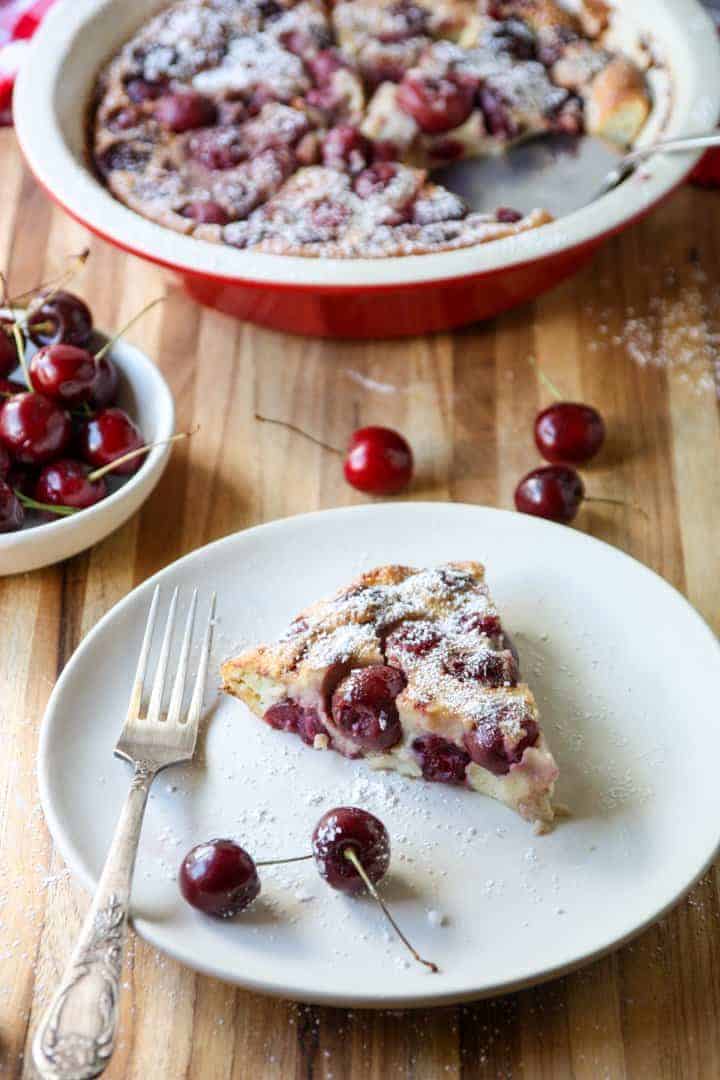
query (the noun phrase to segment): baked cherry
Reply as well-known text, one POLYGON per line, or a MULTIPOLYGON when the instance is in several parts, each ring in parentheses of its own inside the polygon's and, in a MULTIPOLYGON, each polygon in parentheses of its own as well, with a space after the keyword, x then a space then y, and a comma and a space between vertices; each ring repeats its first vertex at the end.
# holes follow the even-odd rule
POLYGON ((574 520, 585 497, 585 488, 582 480, 576 471, 569 466, 557 465, 549 465, 532 471, 521 480, 515 491, 515 504, 518 511, 528 514, 567 524, 574 520))
POLYGON ((357 893, 363 891, 365 884, 356 867, 345 853, 353 851, 361 862, 366 875, 374 885, 385 875, 390 863, 390 839, 386 828, 379 819, 367 811, 354 807, 339 807, 328 811, 322 816, 315 827, 312 837, 312 851, 319 873, 332 888, 348 893, 357 893))
POLYGON ((445 132, 460 126, 471 115, 476 91, 472 85, 442 77, 436 77, 414 73, 408 73, 399 85, 397 93, 397 103, 402 110, 412 116, 423 132, 435 134, 445 132))
POLYGON ((419 621, 412 621, 404 624, 392 632, 386 640, 386 650, 390 652, 405 652, 415 656, 424 656, 437 646, 441 639, 440 633, 430 623, 419 621))
POLYGON ((56 344, 42 347, 33 356, 29 365, 30 380, 34 389, 60 401, 69 406, 77 405, 90 399, 97 374, 94 355, 87 350, 68 344, 56 344))
POLYGON ((595 408, 583 404, 567 402, 557 402, 548 407, 539 414, 535 422, 535 441, 539 451, 546 460, 555 464, 565 463, 580 464, 588 462, 599 452, 605 440, 605 424, 600 414, 595 408))
POLYGON ((422 771, 423 778, 432 782, 441 782, 451 784, 461 784, 465 783, 466 769, 471 759, 468 753, 440 736, 429 734, 417 737, 412 744, 412 750, 416 757, 422 771))
POLYGON ((341 55, 334 49, 324 49, 305 59, 305 64, 311 74, 316 86, 323 87, 327 85, 336 71, 347 66, 341 55))
POLYGON ((465 746, 473 762, 481 766, 497 776, 507 775, 512 765, 520 763, 526 748, 534 746, 539 735, 537 722, 527 717, 522 720, 523 734, 514 746, 507 742, 499 722, 502 716, 494 720, 478 723, 475 728, 464 736, 465 746))
POLYGON ((166 91, 167 85, 164 81, 152 81, 137 77, 129 80, 125 86, 126 91, 130 100, 137 104, 157 99, 166 91))
POLYGON ((518 676, 517 664, 511 651, 508 649, 501 652, 485 650, 467 655, 463 654, 453 654, 446 657, 443 662, 443 667, 447 673, 463 680, 472 680, 493 688, 505 686, 517 686, 518 676))
POLYGON ((10 372, 14 370, 18 363, 17 347, 13 338, 0 325, 0 376, 7 376, 10 372))
MULTIPOLYGON (((97 468, 107 465, 124 455, 143 446, 144 441, 138 428, 128 415, 122 409, 111 407, 102 410, 95 415, 81 422, 78 433, 78 447, 83 460, 97 468)), ((141 466, 142 456, 138 456, 119 465, 115 471, 115 475, 131 475, 141 466)))
POLYGON ((324 735, 329 739, 328 733, 318 713, 314 708, 304 707, 297 703, 289 700, 284 700, 270 707, 264 714, 264 719, 273 728, 298 734, 307 745, 313 746, 317 735, 324 735))
POLYGON ((340 682, 333 695, 331 710, 334 723, 353 743, 367 750, 385 750, 396 744, 402 736, 402 729, 395 701, 406 685, 405 675, 396 668, 383 665, 374 665, 368 667, 355 669, 340 682))
POLYGON ((211 170, 223 170, 233 168, 248 157, 248 146, 240 125, 225 125, 194 132, 188 139, 187 152, 191 158, 211 170))
POLYGON ((87 346, 91 338, 93 330, 93 322, 90 310, 81 298, 67 291, 59 291, 51 294, 37 304, 33 304, 28 314, 28 332, 31 339, 37 346, 63 344, 81 347, 87 346))
POLYGON ((354 487, 364 492, 377 495, 397 494, 409 485, 413 472, 413 456, 411 448, 403 436, 388 428, 372 426, 357 430, 351 438, 344 464, 344 474, 347 481, 354 487))
POLYGON ((214 224, 222 226, 230 222, 230 216, 220 204, 212 200, 196 200, 187 204, 181 211, 182 216, 194 221, 199 224, 214 224))
POLYGON ((34 500, 49 506, 61 506, 84 509, 97 503, 107 496, 107 488, 104 478, 94 480, 90 479, 88 466, 81 462, 68 458, 62 458, 44 465, 35 484, 33 494, 34 500))
POLYGON ((317 823, 312 836, 312 852, 319 873, 331 887, 345 893, 354 894, 366 889, 381 908, 386 918, 400 939, 416 960, 434 972, 439 971, 435 964, 424 959, 411 944, 395 921, 375 886, 386 873, 390 863, 390 839, 384 824, 368 811, 355 807, 339 807, 326 812, 317 823))
POLYGON ((184 858, 179 871, 179 884, 182 895, 190 905, 207 914, 222 918, 232 917, 248 907, 259 895, 261 887, 255 862, 242 847, 228 839, 214 839, 208 842, 197 845, 184 858))
POLYGON ((43 394, 31 392, 23 392, 6 399, 0 410, 0 440, 19 464, 40 465, 60 455, 68 444, 71 434, 71 423, 69 415, 59 404, 43 394))
POLYGON ((95 356, 95 378, 92 385, 89 402, 95 409, 105 409, 115 401, 119 379, 117 367, 107 353, 95 356))
POLYGON ((331 129, 325 137, 322 147, 323 164, 328 167, 346 170, 353 174, 360 172, 366 167, 369 154, 369 142, 361 133, 358 128, 352 125, 340 125, 331 129))
POLYGON ((383 192, 397 175, 398 167, 393 161, 379 161, 360 173, 356 178, 353 185, 355 192, 363 199, 383 192))
POLYGON ((0 534, 19 530, 22 526, 24 519, 24 511, 20 501, 12 487, 4 479, 0 479, 0 534))
POLYGON ((194 91, 186 90, 164 96, 157 100, 154 112, 155 117, 162 127, 176 133, 181 133, 212 125, 215 121, 217 114, 216 106, 212 100, 194 91))

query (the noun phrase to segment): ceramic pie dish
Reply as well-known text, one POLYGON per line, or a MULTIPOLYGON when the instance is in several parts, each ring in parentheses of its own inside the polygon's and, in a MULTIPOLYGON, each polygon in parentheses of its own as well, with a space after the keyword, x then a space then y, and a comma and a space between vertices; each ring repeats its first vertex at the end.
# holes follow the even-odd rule
MULTIPOLYGON (((87 108, 99 68, 163 3, 141 0, 130 6, 115 0, 78 0, 72 5, 59 5, 43 24, 15 91, 15 119, 20 143, 33 173, 57 202, 92 231, 120 247, 178 273, 193 298, 237 316, 279 329, 324 336, 395 336, 444 329, 491 316, 542 293, 579 268, 604 240, 647 212, 685 178, 700 155, 658 157, 620 188, 593 204, 542 228, 483 245, 429 254, 371 259, 319 259, 232 249, 175 233, 140 216, 115 200, 88 168, 86 153, 87 108)), ((618 16, 635 33, 648 33, 664 59, 673 88, 663 121, 666 136, 699 132, 713 126, 720 111, 720 49, 710 19, 696 0, 618 0, 618 16)))

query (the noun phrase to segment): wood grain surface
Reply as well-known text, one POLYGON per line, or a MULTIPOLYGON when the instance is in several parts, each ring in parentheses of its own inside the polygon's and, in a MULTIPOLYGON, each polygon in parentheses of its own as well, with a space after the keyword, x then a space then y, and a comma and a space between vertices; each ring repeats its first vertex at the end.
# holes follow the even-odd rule
MULTIPOLYGON (((44 827, 35 778, 35 755, 42 712, 55 679, 85 633, 129 589, 182 554, 227 533, 284 515, 364 501, 344 484, 337 458, 289 432, 253 421, 255 411, 290 421, 339 446, 358 423, 388 424, 403 430, 416 450, 420 470, 409 497, 510 506, 516 479, 538 462, 530 433, 535 412, 549 398, 528 361, 532 354, 566 394, 599 405, 611 425, 608 448, 585 476, 592 493, 626 500, 626 507, 587 506, 576 526, 630 552, 682 590, 716 629, 720 628, 720 429, 717 389, 720 348, 720 194, 684 188, 651 217, 607 245, 586 272, 531 306, 459 333, 388 343, 319 342, 270 333, 195 306, 160 271, 92 239, 92 258, 77 283, 103 328, 116 328, 164 289, 169 298, 128 335, 158 361, 176 396, 179 428, 201 425, 194 439, 175 447, 170 466, 152 499, 124 528, 87 554, 32 574, 0 579, 0 1075, 32 1076, 26 1058, 34 1025, 66 959, 89 899, 67 873, 44 827)), ((470 1078, 688 1080, 720 1077, 720 901, 715 867, 675 911, 620 952, 568 978, 494 1001, 419 1013, 368 1013, 302 1006, 245 993, 189 971, 136 939, 127 958, 119 1049, 107 1075, 114 1080, 227 1080, 233 1078, 355 1080, 470 1078)), ((51 205, 22 168, 12 131, 0 132, 0 265, 18 292, 61 268, 65 256, 88 243, 87 234, 51 205)), ((682 662, 669 648, 661 663, 682 662)))

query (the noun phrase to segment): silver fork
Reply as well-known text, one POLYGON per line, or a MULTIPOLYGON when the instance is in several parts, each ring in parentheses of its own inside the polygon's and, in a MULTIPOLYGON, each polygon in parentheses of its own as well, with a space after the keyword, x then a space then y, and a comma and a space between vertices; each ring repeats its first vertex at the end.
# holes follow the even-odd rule
POLYGON ((132 764, 134 773, 95 895, 72 956, 58 988, 38 1028, 33 1043, 33 1061, 43 1080, 83 1080, 100 1075, 108 1065, 114 1049, 117 1028, 120 980, 127 929, 129 897, 142 823, 150 787, 157 773, 171 765, 191 762, 195 751, 210 652, 215 602, 213 595, 191 699, 184 719, 182 710, 198 595, 195 588, 190 604, 167 711, 163 707, 179 590, 172 596, 147 709, 143 715, 143 690, 154 631, 160 595, 156 586, 151 604, 127 714, 114 754, 132 764))

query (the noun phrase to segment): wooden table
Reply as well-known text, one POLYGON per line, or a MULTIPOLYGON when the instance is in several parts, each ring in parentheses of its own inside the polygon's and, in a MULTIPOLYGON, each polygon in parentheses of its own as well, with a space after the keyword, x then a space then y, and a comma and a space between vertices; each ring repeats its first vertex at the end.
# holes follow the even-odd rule
MULTIPOLYGON (((69 877, 44 828, 34 772, 39 723, 53 682, 85 633, 129 589, 179 556, 217 537, 272 518, 364 500, 345 485, 337 459, 290 433, 253 421, 255 410, 293 422, 337 445, 360 423, 389 424, 407 433, 417 453, 420 471, 410 497, 511 506, 515 481, 538 461, 530 436, 534 413, 547 397, 527 359, 534 355, 567 396, 596 403, 610 421, 610 445, 586 476, 593 493, 627 500, 628 507, 586 507, 577 526, 637 556, 682 590, 716 628, 720 627, 720 429, 716 388, 720 318, 720 195, 684 189, 643 223, 610 244, 583 274, 534 304, 491 323, 436 337, 387 343, 317 342, 262 331, 193 305, 157 270, 93 240, 91 261, 77 284, 103 327, 117 327, 167 287, 169 298, 128 335, 157 359, 175 392, 179 428, 201 425, 193 440, 176 448, 163 482, 139 514, 105 543, 63 565, 0 581, 0 1075, 32 1076, 23 1062, 38 1015, 63 966, 88 900, 69 877)), ((368 1013, 302 1006, 249 994, 191 972, 137 940, 128 955, 120 1046, 107 1075, 115 1080, 343 1078, 576 1078, 586 1080, 713 1078, 720 1075, 720 903, 715 868, 678 909, 623 950, 575 975, 529 991, 475 1005, 417 1013, 368 1013)), ((61 268, 64 256, 87 244, 85 233, 49 203, 20 165, 12 131, 0 133, 0 264, 18 292, 61 268)))

